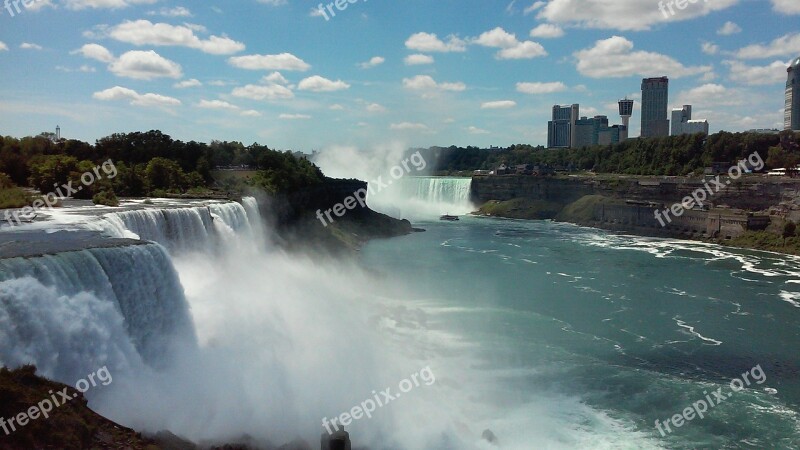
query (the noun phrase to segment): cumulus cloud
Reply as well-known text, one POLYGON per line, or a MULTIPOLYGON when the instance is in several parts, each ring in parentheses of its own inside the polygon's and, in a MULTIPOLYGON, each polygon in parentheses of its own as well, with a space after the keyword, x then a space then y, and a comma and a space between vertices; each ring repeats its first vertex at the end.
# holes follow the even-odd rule
POLYGON ((125 53, 109 65, 109 70, 117 76, 143 80, 149 80, 157 78, 182 78, 182 69, 180 65, 159 55, 159 54, 152 50, 150 51, 130 51, 125 53))
POLYGON ((202 86, 202 84, 199 80, 195 79, 188 79, 190 80, 185 80, 177 83, 173 85, 173 87, 179 89, 183 89, 202 86))
POLYGON ((502 49, 494 56, 498 59, 529 59, 547 55, 545 49, 538 43, 531 41, 520 42, 515 35, 506 31, 499 26, 494 29, 483 33, 471 42, 486 47, 502 49))
POLYGON ((369 61, 365 62, 359 64, 359 67, 366 69, 372 68, 382 64, 385 62, 385 58, 378 56, 374 56, 376 57, 372 57, 369 61))
POLYGON ((782 61, 775 61, 771 64, 766 66, 749 66, 742 62, 738 61, 725 61, 722 63, 730 67, 730 79, 736 82, 747 85, 760 85, 781 84, 786 82, 786 71, 788 64, 782 61))
POLYGON ((495 101, 485 102, 481 104, 481 109, 506 109, 515 107, 518 104, 514 101, 508 100, 504 100, 500 101, 495 101))
POLYGON ((726 36, 736 34, 742 31, 741 27, 734 22, 728 21, 721 28, 716 31, 718 35, 726 36))
POLYGON ((20 49, 35 50, 41 50, 44 48, 38 44, 25 42, 20 45, 20 49))
POLYGON ((381 113, 386 111, 386 108, 379 104, 375 103, 371 103, 366 106, 366 110, 369 112, 374 113, 381 113))
POLYGON ((421 54, 413 54, 407 56, 404 60, 405 64, 410 66, 415 65, 420 65, 433 64, 435 61, 433 57, 429 55, 421 54))
POLYGON ((565 33, 561 27, 557 25, 544 23, 536 27, 530 31, 530 36, 536 38, 556 38, 564 36, 565 33))
POLYGON ((294 98, 293 86, 289 84, 289 81, 279 72, 274 72, 263 77, 260 84, 249 84, 245 86, 235 88, 232 92, 232 96, 254 100, 265 100, 269 101, 286 100, 294 98))
POLYGON ((170 8, 164 7, 156 11, 150 11, 146 14, 151 15, 158 15, 166 17, 192 17, 193 15, 190 10, 181 6, 170 8))
POLYGON ((800 14, 800 3, 796 0, 772 0, 773 8, 775 11, 786 14, 800 14))
POLYGON ((211 36, 207 39, 201 39, 194 32, 199 31, 204 31, 204 29, 189 25, 177 26, 164 23, 153 23, 147 20, 137 20, 135 21, 127 21, 109 29, 107 34, 113 39, 139 46, 147 45, 162 46, 178 46, 196 49, 209 54, 222 55, 237 53, 245 49, 245 44, 233 40, 225 36, 211 36))
POLYGON ((489 134, 490 132, 484 129, 479 128, 474 126, 470 126, 466 128, 466 131, 471 134, 489 134))
POLYGON ((7 45, 4 42, 0 41, 0 51, 7 51, 9 50, 7 45))
POLYGON ((301 59, 290 53, 281 53, 283 54, 263 55, 248 55, 228 58, 228 61, 232 66, 243 69, 252 70, 266 70, 307 71, 312 67, 301 59))
POLYGON ((633 42, 623 37, 614 36, 607 39, 597 41, 593 47, 581 50, 573 54, 577 60, 577 69, 582 75, 594 78, 614 78, 631 76, 635 75, 646 76, 667 75, 673 77, 680 77, 701 74, 712 71, 712 66, 701 66, 687 67, 669 56, 653 52, 641 51, 635 51, 633 42))
POLYGON ((201 100, 196 106, 203 109, 215 109, 235 111, 240 109, 239 107, 228 102, 220 100, 201 100))
POLYGON ((285 120, 307 120, 312 118, 312 116, 304 114, 280 114, 278 119, 285 120))
POLYGON ((177 99, 170 97, 152 93, 140 94, 134 90, 118 86, 94 93, 93 98, 103 101, 129 101, 130 105, 148 107, 161 107, 180 106, 181 102, 177 99))
POLYGON ((72 10, 93 9, 119 9, 128 7, 133 5, 146 4, 154 4, 159 0, 65 0, 64 2, 67 8, 72 10))
POLYGON ((639 0, 552 0, 548 3, 540 6, 537 18, 554 24, 566 24, 589 28, 608 29, 627 31, 649 30, 653 25, 667 21, 677 21, 688 20, 707 15, 715 11, 720 11, 737 4, 739 0, 725 0, 699 1, 695 3, 690 3, 686 9, 680 10, 675 9, 676 14, 672 15, 668 14, 668 18, 659 10, 657 3, 639 0))
POLYGON ((793 57, 800 54, 800 33, 791 33, 775 39, 767 45, 760 44, 756 44, 744 47, 736 52, 736 57, 744 59, 753 59, 779 57, 793 57))
POLYGON ((421 123, 402 122, 400 123, 394 123, 390 124, 390 129, 398 131, 425 131, 429 129, 428 126, 421 123))
POLYGON ((714 55, 718 53, 719 51, 719 46, 710 42, 703 42, 701 46, 701 50, 706 54, 710 55, 714 55))
POLYGON ((680 92, 676 104, 687 104, 700 105, 704 108, 712 106, 738 106, 746 103, 746 96, 736 89, 731 89, 719 84, 709 84, 711 83, 680 92))
POLYGON ((320 76, 313 76, 301 80, 298 85, 298 90, 316 92, 329 92, 349 89, 350 85, 341 80, 333 81, 320 76))
POLYGON ((440 40, 436 34, 420 32, 409 37, 405 44, 408 49, 423 52, 462 52, 466 51, 466 42, 454 35, 449 35, 447 42, 440 40))
POLYGON ((80 49, 75 50, 70 54, 81 54, 83 57, 96 60, 101 62, 108 63, 114 61, 115 57, 110 51, 101 45, 92 43, 83 45, 80 49))
POLYGON ((412 78, 407 78, 403 79, 403 83, 404 87, 411 90, 426 91, 463 91, 466 89, 466 85, 460 82, 450 83, 438 83, 431 77, 427 75, 419 75, 412 78))
POLYGON ((547 94, 566 91, 568 88, 564 83, 560 82, 520 82, 522 83, 517 83, 516 88, 518 92, 537 95, 542 94, 547 94))

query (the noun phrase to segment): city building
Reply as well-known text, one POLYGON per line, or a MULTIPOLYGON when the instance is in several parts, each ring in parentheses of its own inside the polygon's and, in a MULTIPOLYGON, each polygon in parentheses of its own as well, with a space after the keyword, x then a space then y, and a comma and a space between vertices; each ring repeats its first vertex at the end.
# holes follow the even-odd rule
POLYGON ((692 120, 692 105, 684 105, 683 108, 673 109, 672 111, 671 124, 671 135, 674 136, 702 133, 707 134, 709 133, 709 125, 707 120, 692 120))
POLYGON ((668 77, 660 77, 658 78, 647 78, 642 80, 642 102, 641 125, 641 136, 647 138, 669 136, 668 103, 668 93, 669 81, 668 77))
POLYGON ((784 120, 785 130, 789 130, 800 131, 800 80, 798 77, 800 70, 800 57, 795 59, 787 70, 788 74, 785 95, 785 115, 784 120))
POLYGON ((619 101, 619 112, 622 119, 622 124, 626 131, 630 129, 629 126, 630 119, 633 114, 634 105, 634 101, 626 98, 619 101))
POLYGON ((575 124, 579 116, 579 105, 576 104, 562 106, 558 105, 553 106, 552 113, 552 120, 548 122, 548 148, 568 148, 572 147, 575 137, 575 124))
POLYGON ((575 139, 573 142, 573 148, 580 148, 590 146, 615 144, 623 141, 627 139, 627 127, 620 125, 609 126, 609 122, 607 116, 599 115, 592 118, 583 117, 575 122, 575 139))

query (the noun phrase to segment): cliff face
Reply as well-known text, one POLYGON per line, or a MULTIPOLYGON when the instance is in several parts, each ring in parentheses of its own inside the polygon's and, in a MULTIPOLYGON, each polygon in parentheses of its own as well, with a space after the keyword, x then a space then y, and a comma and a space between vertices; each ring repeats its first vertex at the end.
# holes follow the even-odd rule
POLYGON ((473 201, 483 205, 481 213, 505 217, 537 219, 547 218, 613 230, 660 236, 699 237, 729 239, 742 235, 745 231, 763 229, 769 224, 769 212, 756 217, 751 212, 770 210, 774 218, 781 222, 786 219, 800 220, 800 181, 767 179, 760 176, 750 176, 734 181, 721 177, 717 180, 668 177, 635 177, 631 176, 554 178, 510 175, 506 176, 475 176, 472 181, 473 201), (705 190, 704 208, 687 209, 681 216, 659 221, 655 213, 677 204, 699 190, 705 190))

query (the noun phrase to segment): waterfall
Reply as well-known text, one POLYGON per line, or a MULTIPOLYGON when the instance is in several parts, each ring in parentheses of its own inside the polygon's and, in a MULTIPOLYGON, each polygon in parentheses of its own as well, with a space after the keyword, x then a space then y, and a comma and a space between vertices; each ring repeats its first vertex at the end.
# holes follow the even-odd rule
POLYGON ((238 236, 254 240, 258 243, 263 242, 261 221, 256 200, 246 196, 243 200, 248 209, 236 202, 217 202, 201 206, 179 207, 170 207, 146 206, 141 209, 110 213, 103 216, 104 222, 101 226, 106 233, 114 237, 142 239, 159 243, 172 251, 182 252, 196 250, 207 250, 221 243, 225 243, 238 236))
POLYGON ((471 188, 471 178, 435 177, 406 177, 395 181, 387 189, 369 195, 368 202, 371 207, 378 211, 400 218, 406 218, 418 220, 433 219, 442 214, 452 214, 459 215, 468 214, 476 209, 470 200, 471 188))
POLYGON ((173 351, 197 344, 187 302, 176 272, 165 249, 157 244, 144 244, 112 248, 90 249, 31 258, 0 259, 0 366, 14 367, 23 364, 34 363, 44 374, 64 380, 78 379, 89 368, 107 366, 122 369, 138 366, 143 363, 156 367, 166 365, 173 351))

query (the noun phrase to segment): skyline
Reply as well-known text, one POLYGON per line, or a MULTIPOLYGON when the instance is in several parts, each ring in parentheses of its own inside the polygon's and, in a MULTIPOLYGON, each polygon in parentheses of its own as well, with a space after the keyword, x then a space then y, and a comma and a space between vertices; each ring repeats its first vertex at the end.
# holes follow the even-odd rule
POLYGON ((787 66, 800 55, 800 33, 793 27, 800 15, 800 5, 791 0, 724 0, 690 3, 667 18, 657 2, 589 0, 511 1, 488 4, 475 0, 388 4, 357 0, 324 16, 317 4, 285 0, 240 0, 224 6, 153 0, 38 0, 27 6, 5 2, 0 15, 0 62, 6 81, 0 89, 0 134, 21 137, 61 127, 63 136, 90 142, 113 133, 158 129, 181 141, 233 140, 307 152, 334 146, 348 147, 461 145, 504 146, 520 143, 547 146, 547 124, 554 105, 580 103, 582 116, 607 115, 612 123, 620 123, 617 100, 627 97, 636 101, 629 136, 640 135, 641 78, 670 77, 669 111, 691 103, 695 115, 709 120, 712 132, 782 127, 787 66))

